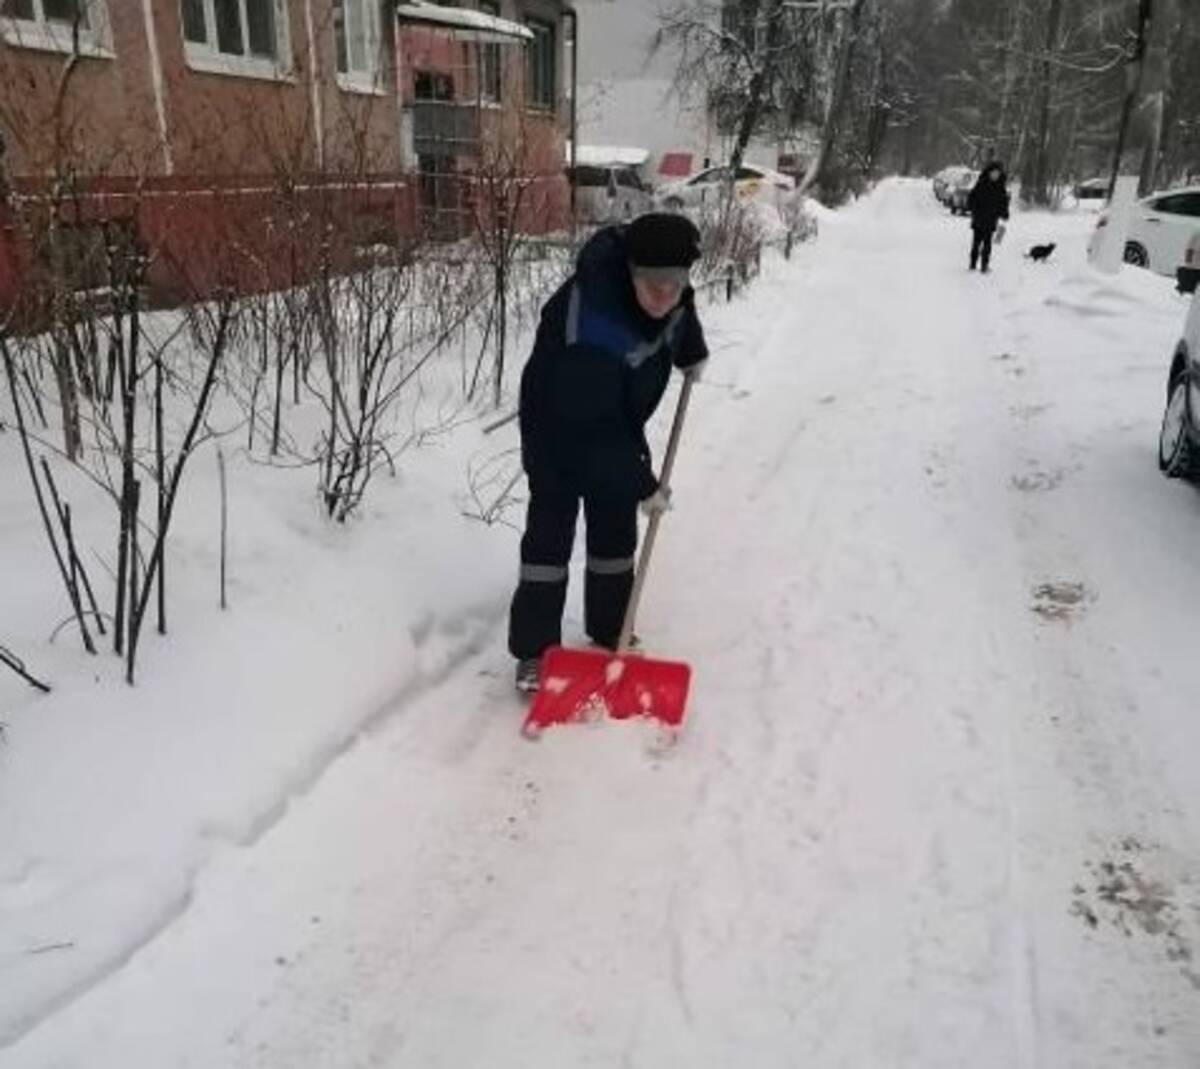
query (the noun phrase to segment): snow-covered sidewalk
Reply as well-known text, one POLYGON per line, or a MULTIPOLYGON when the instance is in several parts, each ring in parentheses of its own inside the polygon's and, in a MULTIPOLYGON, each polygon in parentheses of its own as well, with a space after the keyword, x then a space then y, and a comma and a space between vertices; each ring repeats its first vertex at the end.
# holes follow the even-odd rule
MULTIPOLYGON (((1157 476, 1153 455, 1167 360, 1184 309, 1166 281, 1132 272, 1108 281, 1083 265, 1084 217, 1017 216, 990 277, 966 273, 966 226, 939 210, 924 183, 894 181, 822 225, 820 241, 769 272, 742 300, 704 313, 716 352, 690 421, 640 625, 652 649, 691 661, 696 671, 687 734, 666 758, 648 754, 636 724, 552 730, 536 746, 520 739, 501 622, 515 561, 515 534, 467 523, 447 496, 460 456, 434 454, 407 485, 391 487, 348 547, 279 507, 254 525, 261 581, 288 585, 248 599, 260 616, 166 651, 139 691, 70 689, 12 712, 0 782, 0 1063, 4 1068, 645 1066, 1049 1069, 1200 1065, 1200 727, 1190 675, 1200 583, 1200 495, 1157 476), (1021 260, 1021 247, 1041 239, 1060 242, 1050 266, 1021 260)), ((5 444, 4 490, 20 488, 5 444)))

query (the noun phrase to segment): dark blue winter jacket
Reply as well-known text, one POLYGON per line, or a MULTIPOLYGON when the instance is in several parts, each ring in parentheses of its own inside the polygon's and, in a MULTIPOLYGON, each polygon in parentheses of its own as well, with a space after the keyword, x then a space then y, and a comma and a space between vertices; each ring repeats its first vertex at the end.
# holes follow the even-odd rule
POLYGON ((551 480, 581 493, 619 502, 644 499, 658 489, 643 428, 666 391, 672 366, 684 369, 706 358, 708 351, 694 305, 693 289, 686 287, 680 304, 662 321, 647 316, 638 305, 625 251, 625 227, 615 226, 599 230, 581 249, 574 273, 544 305, 533 350, 521 378, 520 413, 523 464, 533 486, 551 480))

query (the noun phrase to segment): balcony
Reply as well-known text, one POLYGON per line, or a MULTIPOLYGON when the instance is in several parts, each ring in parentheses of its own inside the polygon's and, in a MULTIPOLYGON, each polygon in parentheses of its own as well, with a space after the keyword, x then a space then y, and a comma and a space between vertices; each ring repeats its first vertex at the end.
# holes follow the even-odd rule
POLYGON ((421 155, 473 157, 478 155, 480 138, 480 110, 474 103, 458 103, 450 101, 418 100, 410 105, 415 153, 421 155))

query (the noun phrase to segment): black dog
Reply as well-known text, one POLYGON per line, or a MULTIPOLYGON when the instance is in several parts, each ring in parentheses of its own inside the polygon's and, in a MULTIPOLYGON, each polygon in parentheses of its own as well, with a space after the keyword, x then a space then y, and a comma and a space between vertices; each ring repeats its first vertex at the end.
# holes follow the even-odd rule
POLYGON ((1030 248, 1026 257, 1036 262, 1043 262, 1048 260, 1056 247, 1056 243, 1047 243, 1049 244, 1035 245, 1030 248))

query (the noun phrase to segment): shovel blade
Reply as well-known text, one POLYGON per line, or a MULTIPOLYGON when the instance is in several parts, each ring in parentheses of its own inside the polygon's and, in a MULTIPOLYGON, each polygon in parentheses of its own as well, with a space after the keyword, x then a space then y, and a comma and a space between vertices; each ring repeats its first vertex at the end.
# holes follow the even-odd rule
POLYGON ((556 646, 547 650, 541 659, 539 685, 522 728, 525 734, 535 736, 548 726, 607 717, 622 719, 639 716, 651 718, 676 729, 684 717, 691 672, 689 664, 637 655, 618 656, 609 650, 582 650, 556 646))

